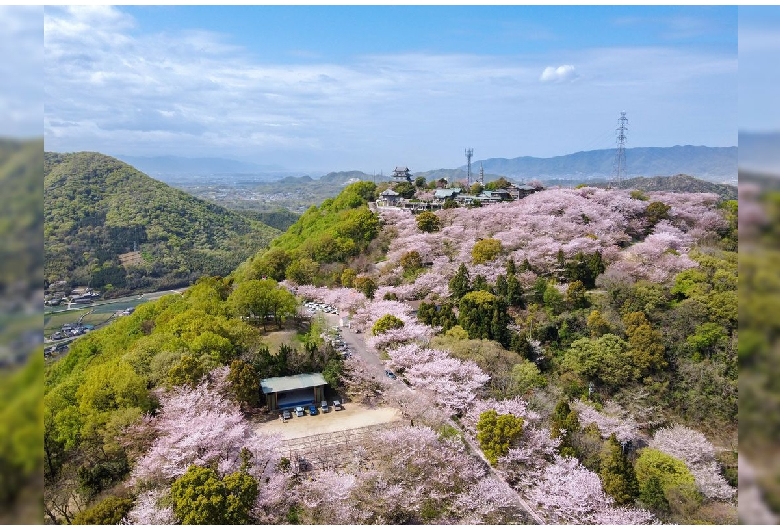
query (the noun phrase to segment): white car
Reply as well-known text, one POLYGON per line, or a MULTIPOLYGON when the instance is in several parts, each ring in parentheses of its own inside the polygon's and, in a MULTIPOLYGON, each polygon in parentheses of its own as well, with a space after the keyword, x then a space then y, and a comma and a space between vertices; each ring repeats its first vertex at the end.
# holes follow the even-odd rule
POLYGON ((296 416, 301 417, 305 415, 305 412, 303 408, 304 407, 298 406, 294 408, 296 409, 295 410, 296 416))

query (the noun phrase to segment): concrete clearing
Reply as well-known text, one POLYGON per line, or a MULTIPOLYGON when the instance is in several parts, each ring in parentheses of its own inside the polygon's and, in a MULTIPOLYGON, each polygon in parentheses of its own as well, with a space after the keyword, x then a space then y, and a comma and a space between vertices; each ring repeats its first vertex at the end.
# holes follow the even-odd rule
POLYGON ((293 418, 283 423, 280 419, 269 421, 258 425, 257 432, 266 434, 271 433, 279 434, 283 440, 289 440, 311 436, 319 434, 330 433, 402 420, 401 412, 394 408, 386 407, 371 408, 355 403, 345 403, 344 410, 334 411, 332 405, 328 413, 318 412, 317 416, 309 416, 307 411, 305 416, 299 418, 293 414, 293 418))

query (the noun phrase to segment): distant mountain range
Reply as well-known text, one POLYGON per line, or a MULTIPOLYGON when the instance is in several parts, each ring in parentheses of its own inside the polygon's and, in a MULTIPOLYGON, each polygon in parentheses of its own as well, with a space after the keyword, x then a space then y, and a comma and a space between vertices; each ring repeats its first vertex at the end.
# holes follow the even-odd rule
MULTIPOLYGON (((640 147, 626 149, 626 177, 647 176, 645 177, 685 174, 701 179, 719 182, 723 181, 736 182, 737 176, 738 154, 737 147, 710 147, 689 145, 669 147, 640 147)), ((502 175, 518 180, 538 179, 544 181, 553 179, 584 180, 609 179, 613 174, 615 155, 615 148, 580 152, 567 155, 548 158, 522 157, 509 159, 501 158, 492 158, 472 163, 472 174, 481 164, 485 172, 502 175)))
MULTIPOLYGON (((626 177, 647 176, 666 176, 685 174, 715 182, 737 182, 738 147, 712 147, 687 145, 670 147, 639 147, 626 149, 626 177)), ((545 158, 527 156, 514 158, 491 158, 472 162, 472 178, 476 178, 481 164, 488 182, 501 176, 520 181, 538 179, 544 182, 552 180, 578 180, 582 181, 608 179, 613 175, 615 149, 601 149, 545 158)), ((290 183, 306 174, 275 165, 259 164, 223 158, 190 158, 174 156, 141 157, 118 155, 117 158, 137 168, 143 172, 172 184, 199 177, 208 181, 214 175, 229 176, 232 181, 272 182, 283 179, 290 183)), ((466 179, 466 165, 457 168, 416 171, 415 176, 423 175, 429 180, 444 178, 451 180, 466 179)), ((312 180, 338 181, 353 178, 370 180, 375 177, 359 171, 338 171, 319 178, 313 174, 312 180)), ((752 135, 759 145, 757 151, 767 153, 761 146, 780 142, 780 135, 771 138, 752 135)), ((780 166, 780 155, 775 155, 776 162, 780 166)), ((378 181, 386 178, 377 176, 378 181)))
POLYGON ((755 133, 740 131, 739 136, 739 165, 740 171, 744 169, 749 170, 777 175, 780 175, 780 132, 764 133, 755 133))

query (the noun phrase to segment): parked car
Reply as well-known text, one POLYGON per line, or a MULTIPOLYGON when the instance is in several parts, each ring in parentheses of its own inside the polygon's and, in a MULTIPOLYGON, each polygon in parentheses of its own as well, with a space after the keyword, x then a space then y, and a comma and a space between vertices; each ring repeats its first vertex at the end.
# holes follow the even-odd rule
POLYGON ((391 379, 395 380, 397 377, 393 372, 389 370, 385 370, 386 375, 391 379))
POLYGON ((312 416, 317 415, 318 411, 316 405, 313 405, 313 404, 309 406, 309 414, 312 416))
POLYGON ((282 414, 284 420, 288 420, 292 418, 292 414, 291 414, 290 410, 284 410, 282 414))
POLYGON ((321 408, 323 413, 325 413, 329 411, 329 406, 327 401, 325 400, 321 402, 321 408))
POLYGON ((305 415, 305 413, 303 407, 299 406, 298 405, 295 409, 296 416, 300 417, 305 415))
POLYGON ((333 403, 334 410, 343 410, 343 407, 340 401, 338 400, 334 400, 333 403))

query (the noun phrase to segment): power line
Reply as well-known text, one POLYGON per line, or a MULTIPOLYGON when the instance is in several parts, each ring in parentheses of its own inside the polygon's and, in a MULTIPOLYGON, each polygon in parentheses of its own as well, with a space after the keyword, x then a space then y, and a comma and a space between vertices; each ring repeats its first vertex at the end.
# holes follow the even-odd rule
POLYGON ((628 120, 626 116, 626 112, 621 112, 621 116, 618 120, 618 127, 616 130, 616 136, 617 148, 615 156, 614 169, 614 175, 616 179, 619 188, 626 173, 626 168, 625 147, 627 139, 627 124, 628 120))

